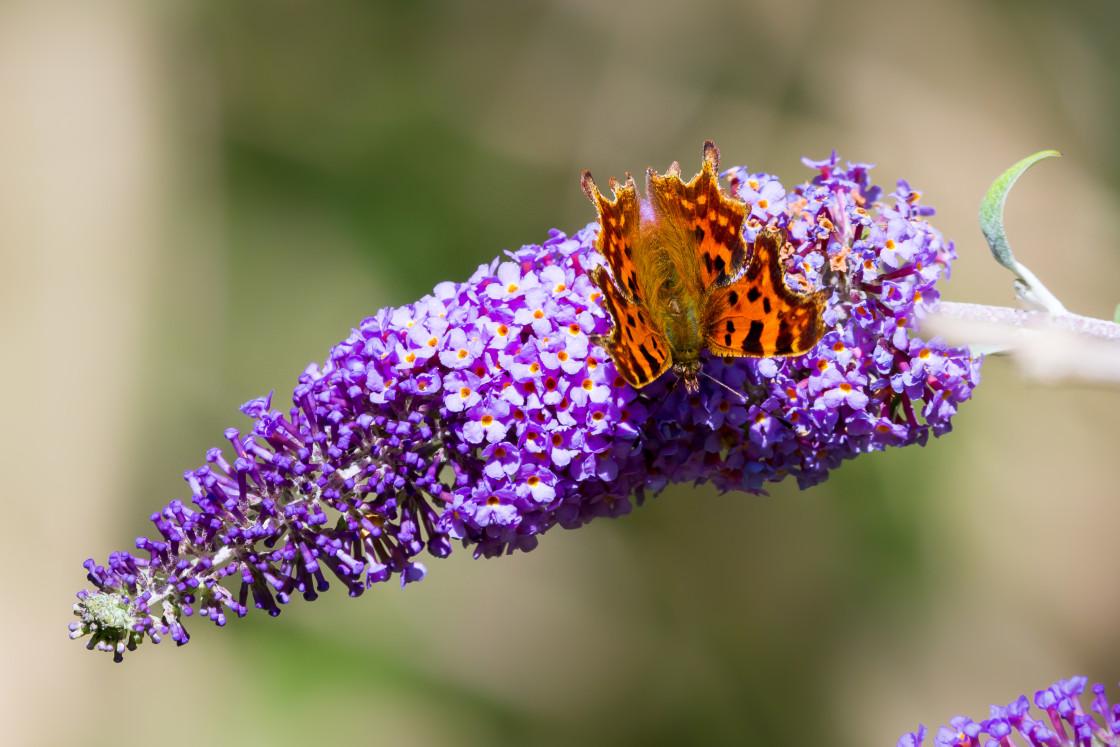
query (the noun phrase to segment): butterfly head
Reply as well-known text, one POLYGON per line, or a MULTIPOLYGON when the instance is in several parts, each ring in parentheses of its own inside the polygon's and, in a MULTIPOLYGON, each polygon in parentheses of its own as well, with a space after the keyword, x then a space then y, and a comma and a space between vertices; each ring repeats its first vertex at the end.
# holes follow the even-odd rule
POLYGON ((698 378, 701 366, 699 359, 695 359, 690 361, 679 362, 673 363, 673 372, 677 375, 687 394, 696 394, 699 390, 698 378))

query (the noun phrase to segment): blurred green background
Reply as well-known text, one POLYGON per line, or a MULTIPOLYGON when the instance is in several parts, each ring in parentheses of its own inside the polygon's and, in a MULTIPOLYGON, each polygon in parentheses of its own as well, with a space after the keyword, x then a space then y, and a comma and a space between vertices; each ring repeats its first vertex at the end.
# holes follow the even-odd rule
POLYGON ((296 601, 276 620, 255 615, 220 629, 195 621, 191 646, 145 645, 120 667, 64 638, 74 592, 87 585, 81 565, 150 532, 147 515, 188 492, 181 478, 230 427, 249 425, 236 406, 273 388, 285 403, 298 374, 379 307, 411 302, 442 280, 461 280, 502 251, 581 227, 595 216, 577 184, 584 167, 604 178, 678 160, 692 174, 706 137, 719 143, 725 162, 780 174, 787 189, 808 176, 801 155, 875 162, 880 185, 909 178, 962 254, 943 298, 1012 304, 1010 278, 990 260, 974 218, 982 192, 1013 161, 1047 147, 1067 156, 1035 167, 1009 200, 1008 231, 1018 254, 1076 312, 1110 318, 1118 300, 1120 25, 1116 2, 635 2, 58 2, 43 0, 0 4, 0 357, 5 392, 3 545, 8 568, 0 720, 11 744, 134 744, 372 742, 412 745, 647 744, 888 745, 922 721, 933 727, 1079 672, 1114 684, 1120 676, 1120 595, 1113 528, 1119 519, 1115 428, 1120 412, 1116 391, 1029 385, 1002 359, 987 362, 982 385, 948 437, 918 448, 861 457, 809 492, 781 484, 768 499, 675 487, 625 518, 546 535, 534 553, 480 562, 460 550, 404 592, 390 583, 354 601, 335 589, 313 604, 296 601))

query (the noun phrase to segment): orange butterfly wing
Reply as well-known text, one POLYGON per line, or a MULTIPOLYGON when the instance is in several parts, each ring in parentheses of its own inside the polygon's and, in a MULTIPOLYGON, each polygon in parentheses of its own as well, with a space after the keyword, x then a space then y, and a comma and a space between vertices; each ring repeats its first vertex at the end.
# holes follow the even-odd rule
POLYGON ((746 270, 739 279, 727 286, 711 288, 705 307, 703 332, 708 349, 714 354, 722 356, 752 356, 759 357, 800 355, 812 349, 824 333, 822 314, 826 293, 801 294, 794 291, 786 284, 780 253, 786 239, 783 229, 768 227, 759 233, 754 243, 754 250, 746 270))
POLYGON ((657 379, 671 364, 670 350, 663 334, 655 325, 645 304, 645 295, 637 280, 637 271, 633 259, 635 246, 640 239, 640 204, 633 179, 628 176, 627 183, 621 187, 613 178, 610 183, 616 199, 609 201, 600 193, 589 172, 585 171, 580 182, 585 193, 598 210, 600 230, 595 247, 606 259, 611 275, 601 266, 592 269, 589 276, 602 293, 613 323, 610 335, 593 337, 592 342, 605 348, 612 357, 621 376, 634 387, 640 388, 657 379))
POLYGON ((652 382, 662 375, 671 366, 671 358, 668 344, 663 335, 654 325, 649 313, 644 307, 627 299, 610 278, 603 266, 597 266, 590 271, 591 280, 603 291, 606 306, 612 318, 613 326, 609 336, 598 335, 591 337, 591 342, 605 348, 612 358, 621 376, 633 387, 640 388, 652 382))
POLYGON ((702 170, 688 183, 681 182, 679 164, 674 162, 663 176, 647 169, 647 180, 649 196, 660 225, 682 234, 669 239, 678 246, 695 246, 699 265, 701 289, 706 290, 714 283, 725 285, 735 277, 746 258, 741 232, 748 210, 744 203, 723 193, 718 184, 719 150, 710 140, 705 142, 702 170))
POLYGON ((615 201, 609 201, 600 192, 593 180, 589 171, 584 171, 581 180, 583 191, 596 207, 598 211, 600 229, 595 248, 606 260, 616 283, 628 300, 642 302, 643 298, 637 279, 636 269, 633 260, 633 252, 640 235, 640 203, 633 180, 628 173, 626 185, 621 188, 613 177, 609 182, 615 194, 615 201))

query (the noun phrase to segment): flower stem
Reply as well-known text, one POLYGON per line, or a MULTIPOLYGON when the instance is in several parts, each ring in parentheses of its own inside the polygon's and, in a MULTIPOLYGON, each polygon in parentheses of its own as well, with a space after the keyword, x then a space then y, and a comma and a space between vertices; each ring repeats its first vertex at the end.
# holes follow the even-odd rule
MULTIPOLYGON (((938 308, 938 315, 943 318, 997 324, 1030 329, 1047 328, 1062 330, 1082 337, 1107 341, 1120 341, 1120 324, 1067 312, 1055 314, 1044 311, 1035 311, 968 303, 944 302, 938 308)), ((1037 293, 1040 286, 1032 286, 1037 293)))

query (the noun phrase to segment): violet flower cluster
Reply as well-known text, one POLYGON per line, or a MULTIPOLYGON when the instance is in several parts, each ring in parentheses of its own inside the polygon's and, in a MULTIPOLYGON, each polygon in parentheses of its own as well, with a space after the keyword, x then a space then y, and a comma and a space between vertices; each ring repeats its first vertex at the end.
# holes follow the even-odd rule
MULTIPOLYGON (((1038 710, 1033 716, 1027 696, 1023 695, 1005 707, 992 705, 989 718, 978 722, 963 716, 954 717, 948 726, 941 726, 933 741, 934 747, 1092 747, 1120 744, 1120 704, 1111 705, 1105 695, 1105 685, 1095 684, 1092 689, 1093 697, 1088 707, 1101 718, 1095 718, 1084 710, 1081 698, 1088 682, 1087 678, 1080 676, 1062 680, 1034 694, 1034 704, 1038 710)), ((915 732, 905 734, 898 740, 897 747, 920 747, 929 732, 923 725, 915 732)))
POLYGON ((120 657, 146 637, 188 642, 183 619, 197 613, 219 625, 255 606, 275 616, 295 593, 312 600, 336 578, 352 596, 396 575, 403 584, 425 577, 420 551, 445 557, 456 539, 486 557, 535 548, 539 535, 555 525, 573 529, 598 516, 617 517, 673 482, 711 483, 719 489, 761 493, 767 484, 791 477, 803 488, 819 483, 841 462, 863 452, 917 443, 950 430, 952 417, 979 381, 980 358, 915 334, 917 322, 939 304, 935 283, 948 274, 955 247, 925 220, 932 213, 904 181, 886 198, 868 179, 869 164, 841 165, 835 156, 805 163, 819 174, 788 192, 775 177, 738 168, 727 171, 733 193, 750 205, 747 241, 767 224, 786 228, 793 249, 784 257, 793 287, 830 289, 825 336, 811 353, 790 359, 707 359, 699 393, 689 396, 670 374, 638 392, 625 383, 591 335, 609 333, 611 322, 586 271, 603 260, 594 250, 595 223, 571 236, 554 230, 542 245, 529 245, 481 267, 466 283, 444 282, 416 303, 371 316, 300 377, 287 413, 273 408, 270 394, 240 408, 254 421, 249 431, 227 430, 228 448, 208 451, 205 465, 184 475, 192 493, 151 516, 159 536, 137 539, 138 554, 117 551, 106 564, 85 563, 94 592, 81 591, 71 635, 120 657))

